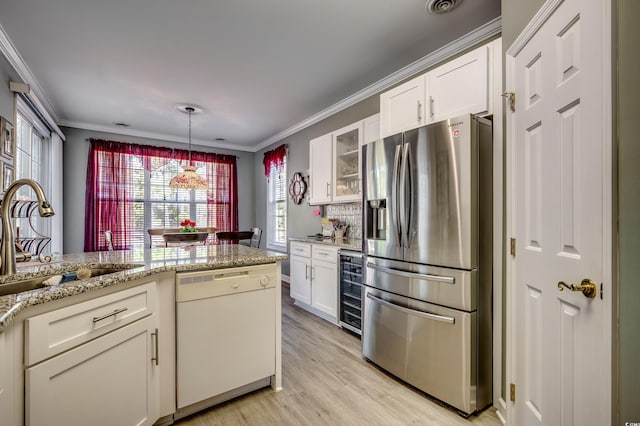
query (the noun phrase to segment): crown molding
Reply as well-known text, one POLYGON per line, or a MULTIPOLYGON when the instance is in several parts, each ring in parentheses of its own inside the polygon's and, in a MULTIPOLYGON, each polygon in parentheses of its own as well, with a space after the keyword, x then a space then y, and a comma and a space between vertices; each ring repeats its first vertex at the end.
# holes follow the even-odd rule
MULTIPOLYGON (((135 137, 151 139, 188 144, 188 138, 165 134, 138 130, 127 128, 78 122, 64 120, 60 122, 61 126, 106 133, 135 137)), ((225 149, 237 151, 256 152, 255 148, 251 146, 238 145, 207 140, 193 139, 192 137, 191 144, 200 146, 225 149)))
POLYGON ((64 139, 64 136, 58 126, 59 116, 53 104, 46 94, 20 54, 14 46, 4 28, 0 24, 0 51, 7 59, 10 64, 16 71, 24 83, 28 84, 30 88, 30 92, 27 96, 34 105, 38 108, 39 112, 48 123, 49 126, 64 139))
POLYGON ((369 86, 310 117, 268 138, 257 145, 254 151, 258 151, 325 119, 369 97, 377 94, 420 72, 432 67, 461 52, 493 37, 500 34, 502 29, 501 17, 498 17, 412 63, 369 86))

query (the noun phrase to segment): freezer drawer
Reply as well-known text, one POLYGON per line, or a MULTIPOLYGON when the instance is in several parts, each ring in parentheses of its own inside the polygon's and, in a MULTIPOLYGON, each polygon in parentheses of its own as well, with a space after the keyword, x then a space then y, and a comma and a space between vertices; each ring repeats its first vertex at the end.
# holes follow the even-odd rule
MULTIPOLYGON (((411 298, 466 311, 473 311, 477 309, 478 279, 478 274, 476 270, 460 270, 406 262, 401 262, 367 256, 365 262, 365 285, 411 298)), ((490 292, 491 282, 479 283, 488 287, 490 292)))
POLYGON ((364 357, 406 382, 466 413, 473 413, 479 407, 476 400, 477 371, 476 346, 476 313, 464 312, 417 301, 366 287, 365 292, 365 306, 363 340, 363 353, 364 357))

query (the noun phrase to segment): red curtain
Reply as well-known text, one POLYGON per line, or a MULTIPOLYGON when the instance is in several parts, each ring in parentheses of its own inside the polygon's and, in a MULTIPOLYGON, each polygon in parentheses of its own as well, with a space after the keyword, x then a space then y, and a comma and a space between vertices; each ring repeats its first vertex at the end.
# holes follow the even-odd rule
POLYGON ((265 174, 266 178, 269 176, 272 165, 276 167, 276 168, 280 168, 284 165, 284 161, 286 157, 287 151, 287 145, 283 144, 272 150, 264 153, 263 162, 265 174))
MULTIPOLYGON (((179 160, 184 166, 188 161, 190 151, 184 150, 91 139, 87 170, 85 206, 85 228, 84 251, 107 250, 104 231, 111 230, 114 236, 114 249, 125 249, 131 247, 134 243, 143 241, 146 231, 140 221, 140 208, 145 191, 138 183, 145 170, 153 171, 165 165, 172 159, 179 160)), ((209 185, 206 195, 207 199, 207 224, 198 223, 199 227, 215 227, 221 231, 238 231, 238 203, 237 164, 235 156, 200 152, 191 152, 192 163, 197 167, 203 167, 206 171, 204 176, 209 185)))

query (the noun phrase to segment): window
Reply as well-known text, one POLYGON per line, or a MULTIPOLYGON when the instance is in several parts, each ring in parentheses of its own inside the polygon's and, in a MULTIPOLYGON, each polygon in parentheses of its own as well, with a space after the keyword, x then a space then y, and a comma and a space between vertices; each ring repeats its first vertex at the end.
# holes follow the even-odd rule
POLYGON ((265 156, 265 167, 269 167, 268 177, 267 221, 267 248, 286 250, 287 226, 287 196, 286 149, 282 149, 283 152, 277 160, 269 161, 266 160, 267 153, 265 156))
MULTIPOLYGON (((16 132, 15 136, 16 142, 15 179, 28 178, 36 181, 42 186, 45 193, 50 197, 51 193, 49 162, 50 155, 49 150, 50 146, 49 139, 50 131, 29 109, 19 108, 17 114, 16 132)), ((28 218, 15 218, 17 232, 16 237, 32 239, 34 244, 26 244, 27 248, 35 254, 45 251, 50 251, 51 219, 40 217, 36 211, 28 218)), ((34 200, 35 196, 32 189, 27 186, 23 186, 17 191, 16 200, 34 200)))
MULTIPOLYGON (((150 245, 148 228, 180 228, 179 223, 187 218, 195 221, 198 227, 214 227, 221 231, 237 231, 237 187, 236 160, 234 156, 192 152, 193 163, 197 168, 197 172, 207 180, 209 187, 206 191, 194 191, 169 188, 168 183, 172 177, 182 171, 181 160, 187 162, 188 151, 96 140, 92 140, 88 177, 90 184, 88 189, 85 230, 85 251, 103 250, 107 247, 103 231, 112 230, 115 249, 131 248, 136 245, 150 245)), ((214 242, 215 235, 210 235, 209 242, 214 242)))

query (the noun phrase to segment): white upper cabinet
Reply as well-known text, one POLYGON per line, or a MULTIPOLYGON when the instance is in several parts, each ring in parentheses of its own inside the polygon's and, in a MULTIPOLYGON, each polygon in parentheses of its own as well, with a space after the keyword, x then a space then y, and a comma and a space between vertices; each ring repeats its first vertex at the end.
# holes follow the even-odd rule
POLYGON ((439 67, 426 74, 427 80, 428 107, 429 111, 427 123, 439 121, 467 113, 484 114, 489 112, 490 99, 489 88, 489 58, 491 45, 486 45, 474 50, 439 67))
POLYGON ((309 204, 326 204, 331 202, 332 198, 332 134, 330 133, 311 140, 309 145, 310 161, 310 191, 309 204))
POLYGON ((395 87, 380 95, 380 137, 386 137, 413 128, 468 113, 485 115, 493 113, 493 92, 499 89, 494 87, 493 74, 502 71, 494 66, 494 58, 500 51, 500 40, 498 39, 439 66, 426 73, 395 87))
POLYGON ((309 205, 349 202, 357 202, 361 200, 362 193, 361 170, 361 146, 366 143, 372 142, 380 138, 379 114, 376 114, 327 134, 311 140, 309 145, 310 165, 310 186, 309 205))
POLYGON ((394 88, 380 95, 380 126, 381 136, 384 137, 426 124, 424 111, 425 107, 425 76, 421 75, 394 88))
POLYGON ((362 146, 380 139, 380 115, 381 114, 377 113, 363 120, 363 137, 361 142, 362 146))
POLYGON ((334 202, 340 202, 359 201, 361 198, 361 170, 360 149, 363 132, 363 126, 362 121, 360 121, 333 132, 333 184, 332 193, 334 202))

